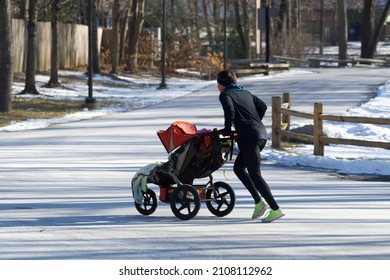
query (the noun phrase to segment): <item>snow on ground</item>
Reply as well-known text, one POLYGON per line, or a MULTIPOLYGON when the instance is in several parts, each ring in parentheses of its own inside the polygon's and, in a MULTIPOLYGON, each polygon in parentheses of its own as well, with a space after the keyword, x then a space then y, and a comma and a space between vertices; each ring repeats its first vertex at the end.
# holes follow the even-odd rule
MULTIPOLYGON (((315 172, 310 168, 287 168, 277 165, 311 166, 317 168, 348 168, 351 172, 360 173, 371 169, 377 163, 378 174, 385 173, 389 160, 385 150, 375 151, 364 148, 365 158, 352 147, 326 146, 326 157, 314 157, 309 145, 287 152, 276 151, 267 146, 264 155, 266 159, 262 170, 286 216, 274 223, 266 224, 250 219, 253 208, 253 200, 234 174, 231 161, 213 175, 215 181, 227 182, 234 189, 237 200, 233 212, 225 217, 214 217, 203 204, 196 218, 183 222, 175 217, 168 204, 159 202, 156 212, 146 218, 134 208, 130 185, 131 178, 140 167, 166 158, 166 153, 155 133, 157 129, 166 128, 172 120, 181 119, 199 124, 199 128, 221 125, 222 113, 218 102, 215 81, 207 82, 194 79, 168 79, 169 90, 156 91, 160 80, 150 78, 139 82, 114 80, 96 76, 97 99, 113 98, 111 93, 116 92, 126 106, 122 108, 109 108, 96 112, 109 115, 78 122, 59 124, 47 129, 31 129, 29 122, 17 132, 0 131, 0 177, 1 181, 0 238, 0 260, 34 260, 34 262, 0 262, 0 274, 9 279, 52 279, 54 275, 63 279, 93 278, 98 279, 123 279, 117 272, 126 265, 129 268, 163 266, 184 268, 192 265, 212 271, 212 267, 273 266, 274 279, 313 279, 325 270, 331 278, 336 273, 344 278, 365 279, 369 276, 385 275, 384 269, 389 263, 390 202, 389 182, 377 181, 346 180, 328 172, 315 172), (68 276, 74 269, 73 260, 85 260, 79 265, 88 270, 82 274, 68 276), (336 261, 323 263, 316 270, 311 260, 336 261), (365 260, 362 269, 355 269, 358 264, 347 260, 365 260), (271 260, 292 261, 288 268, 271 260), (40 260, 54 260, 42 266, 36 263, 40 260), (92 263, 93 267, 87 266, 86 260, 105 260, 92 263), (59 269, 53 265, 55 260, 63 260, 59 269), (335 267, 336 262, 348 275, 342 274, 335 267), (347 160, 342 158, 346 151, 351 154, 347 160), (18 278, 22 271, 29 274, 18 278), (161 102, 153 106, 147 106, 153 102, 161 102), (114 260, 109 267, 106 260, 114 260), (381 264, 378 271, 373 264, 381 264), (100 269, 110 270, 105 275, 100 269), (143 106, 143 110, 132 110, 143 106), (188 94, 197 89, 203 90, 188 94)), ((377 86, 387 80, 389 69, 311 71, 306 69, 266 77, 256 76, 241 80, 243 84, 264 96, 268 102, 271 96, 281 93, 287 85, 294 93, 293 106, 311 108, 313 100, 322 97, 333 112, 345 112, 365 97, 365 105, 388 93, 386 86, 377 89, 377 97, 368 100, 374 87, 365 87, 367 83, 377 86), (339 82, 336 87, 328 84, 336 76, 339 82), (360 81, 360 86, 349 86, 360 81)), ((63 77, 76 75, 81 82, 72 84, 73 90, 63 92, 63 98, 79 98, 83 100, 86 96, 86 77, 81 73, 63 73, 63 77)), ((90 119, 95 112, 83 111, 79 114, 90 119)), ((374 137, 383 127, 368 132, 374 137)), ((264 121, 270 126, 269 111, 264 121)), ((40 77, 40 83, 47 81, 49 77, 40 77)), ((344 130, 333 128, 334 133, 344 130)), ((149 186, 157 191, 159 186, 149 186)), ((347 136, 358 136, 351 132, 347 136)))
MULTIPOLYGON (((290 153, 272 150, 266 150, 267 159, 274 164, 282 164, 290 166, 304 166, 325 169, 331 167, 340 173, 351 174, 367 174, 390 175, 390 151, 378 148, 359 147, 342 145, 331 145, 326 147, 326 155, 323 157, 318 157, 311 155, 313 150, 313 145, 301 145, 289 149, 290 153)), ((386 142, 390 142, 390 126, 380 125, 350 123, 330 122, 324 122, 324 131, 329 137, 338 138, 386 142)), ((377 89, 376 97, 358 107, 351 108, 343 115, 348 116, 354 116, 390 119, 390 83, 388 82, 377 89)), ((292 124, 292 128, 299 126, 303 124, 292 124)))
MULTIPOLYGON (((99 101, 116 101, 122 104, 117 106, 104 107, 99 110, 90 111, 87 109, 76 113, 70 114, 62 118, 28 120, 23 122, 14 123, 8 126, 0 128, 0 131, 19 131, 23 130, 43 128, 53 124, 88 119, 118 112, 123 112, 148 106, 162 102, 185 95, 204 87, 210 83, 196 79, 190 79, 172 78, 169 82, 169 91, 155 91, 160 82, 156 77, 142 77, 132 78, 121 76, 114 78, 110 76, 100 75, 94 75, 93 96, 99 101)), ((53 89, 42 87, 49 80, 49 76, 39 75, 36 76, 36 83, 40 93, 41 97, 55 99, 84 100, 88 95, 87 75, 85 73, 70 71, 60 71, 59 75, 66 89, 57 88, 53 89)), ((15 94, 24 90, 24 83, 14 83, 13 88, 13 93, 15 94)), ((38 96, 30 95, 18 97, 21 98, 35 98, 38 96)))
MULTIPOLYGON (((94 90, 93 95, 99 100, 119 101, 121 105, 116 106, 104 107, 98 110, 90 111, 86 109, 76 113, 70 114, 62 118, 29 120, 16 123, 0 128, 0 132, 15 131, 43 128, 53 124, 88 119, 109 114, 128 111, 148 106, 186 95, 215 83, 215 81, 205 81, 194 78, 169 78, 168 90, 156 90, 161 82, 158 78, 150 76, 144 77, 130 77, 120 76, 116 78, 102 75, 94 75, 94 90)), ((284 151, 278 151, 267 147, 263 154, 266 158, 268 164, 309 167, 336 171, 340 173, 351 174, 363 174, 390 175, 390 151, 381 149, 340 145, 331 145, 326 147, 326 155, 322 157, 312 155, 313 145, 299 145, 284 151)), ((386 142, 390 141, 390 127, 382 125, 356 124, 325 122, 323 127, 327 136, 344 138, 386 142)), ((38 75, 36 81, 39 90, 44 97, 58 99, 73 99, 84 100, 88 94, 87 77, 85 73, 70 71, 60 71, 60 76, 67 89, 51 89, 42 87, 50 78, 46 76, 38 75)), ((351 108, 345 112, 345 116, 356 116, 390 118, 390 81, 376 89, 376 97, 359 106, 351 108)), ((257 75, 240 79, 240 83, 245 84, 245 81, 258 81, 276 78, 275 77, 307 74, 311 69, 293 69, 292 71, 267 76, 257 75)), ((13 93, 20 92, 24 87, 24 83, 15 83, 13 87, 13 93)), ((292 123, 292 128, 302 126, 302 123, 292 123)), ((35 96, 24 96, 18 98, 35 98, 35 96)))

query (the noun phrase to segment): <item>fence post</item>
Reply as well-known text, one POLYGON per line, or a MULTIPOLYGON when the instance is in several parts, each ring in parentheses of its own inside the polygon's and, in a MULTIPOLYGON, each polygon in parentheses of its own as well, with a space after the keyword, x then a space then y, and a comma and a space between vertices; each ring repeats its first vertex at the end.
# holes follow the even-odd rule
POLYGON ((323 136, 323 122, 321 118, 320 118, 323 112, 323 107, 322 103, 315 103, 314 106, 314 114, 313 118, 314 126, 314 155, 324 156, 324 145, 321 141, 321 137, 323 136))
MULTIPOLYGON (((283 105, 285 103, 289 104, 288 105, 286 109, 291 109, 291 94, 287 92, 285 92, 286 93, 283 93, 282 101, 283 105)), ((290 130, 290 115, 284 114, 282 116, 282 123, 288 124, 287 125, 285 130, 288 131, 290 130)))
POLYGON ((281 98, 277 96, 273 96, 272 99, 272 147, 278 149, 280 148, 281 138, 280 133, 278 133, 278 131, 281 127, 281 116, 279 110, 281 106, 281 98))

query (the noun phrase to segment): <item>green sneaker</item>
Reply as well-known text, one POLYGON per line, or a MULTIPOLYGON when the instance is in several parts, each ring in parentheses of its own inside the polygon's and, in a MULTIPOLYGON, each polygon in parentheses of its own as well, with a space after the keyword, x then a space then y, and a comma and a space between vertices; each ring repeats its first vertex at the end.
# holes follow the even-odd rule
POLYGON ((252 215, 252 219, 255 219, 263 215, 264 215, 265 212, 267 208, 267 205, 262 199, 259 203, 255 204, 255 208, 254 211, 252 215))
POLYGON ((281 210, 280 208, 276 210, 270 210, 268 214, 265 218, 262 219, 262 222, 267 223, 269 223, 282 217, 285 215, 281 210))

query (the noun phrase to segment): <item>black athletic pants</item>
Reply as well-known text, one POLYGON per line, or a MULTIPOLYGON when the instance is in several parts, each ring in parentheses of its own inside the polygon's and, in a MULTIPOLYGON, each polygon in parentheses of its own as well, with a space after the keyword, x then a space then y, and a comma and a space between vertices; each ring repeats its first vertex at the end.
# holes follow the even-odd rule
POLYGON ((261 174, 260 168, 261 160, 260 153, 266 145, 266 140, 260 140, 256 142, 242 143, 238 142, 239 152, 234 164, 234 171, 236 175, 244 185, 250 193, 256 203, 260 202, 260 194, 274 211, 279 208, 272 194, 268 185, 264 179, 261 174))

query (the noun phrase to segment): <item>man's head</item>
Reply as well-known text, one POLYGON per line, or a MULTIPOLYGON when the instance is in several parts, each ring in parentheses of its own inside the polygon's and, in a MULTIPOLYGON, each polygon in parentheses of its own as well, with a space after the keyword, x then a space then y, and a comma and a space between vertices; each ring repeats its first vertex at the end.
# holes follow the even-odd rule
POLYGON ((226 86, 230 84, 236 84, 237 82, 236 74, 231 70, 223 70, 217 74, 217 82, 223 86, 226 86))
POLYGON ((217 74, 218 89, 220 92, 224 91, 225 87, 228 85, 232 84, 236 84, 237 82, 236 74, 231 70, 223 70, 217 74))

